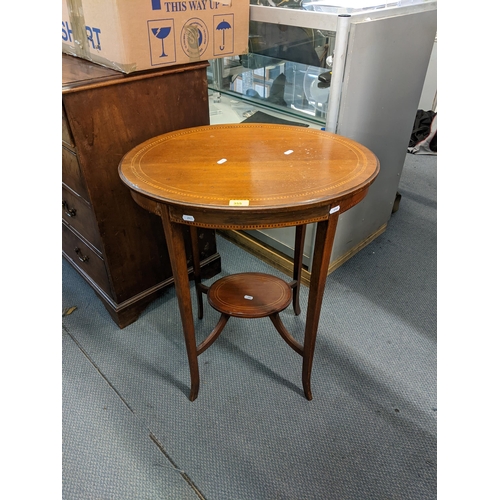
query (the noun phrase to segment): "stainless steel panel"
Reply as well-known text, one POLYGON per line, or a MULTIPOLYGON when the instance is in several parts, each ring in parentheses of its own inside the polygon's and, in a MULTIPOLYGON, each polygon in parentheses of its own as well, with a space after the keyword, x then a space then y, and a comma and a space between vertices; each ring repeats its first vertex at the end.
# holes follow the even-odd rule
POLYGON ((353 248, 389 221, 402 170, 413 125, 436 33, 436 10, 351 24, 344 80, 342 91, 337 133, 356 140, 373 151, 380 160, 381 168, 379 176, 371 187, 365 200, 341 216, 333 250, 332 261, 353 248))

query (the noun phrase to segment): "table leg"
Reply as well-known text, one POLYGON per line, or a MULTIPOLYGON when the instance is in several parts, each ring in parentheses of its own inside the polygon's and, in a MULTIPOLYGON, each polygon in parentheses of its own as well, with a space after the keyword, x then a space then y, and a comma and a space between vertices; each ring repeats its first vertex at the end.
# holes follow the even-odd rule
POLYGON ((299 315, 301 311, 299 297, 301 281, 301 276, 303 257, 305 237, 306 225, 302 225, 296 226, 295 236, 294 257, 294 261, 293 278, 294 282, 293 291, 293 307, 295 315, 299 315))
POLYGON ((168 211, 168 206, 161 204, 161 216, 168 249, 180 313, 187 352, 191 381, 191 387, 189 399, 194 402, 198 394, 199 386, 199 373, 197 357, 195 332, 191 300, 187 263, 182 225, 171 222, 168 211))
POLYGON ((311 385, 310 383, 315 344, 325 286, 333 243, 339 215, 337 211, 326 220, 318 222, 317 226, 310 282, 308 304, 305 329, 303 362, 302 373, 302 380, 304 393, 308 401, 312 399, 311 385))
POLYGON ((193 271, 196 291, 197 302, 198 308, 198 319, 203 319, 203 305, 201 283, 201 269, 199 256, 198 233, 196 226, 189 226, 192 252, 193 267, 193 271))

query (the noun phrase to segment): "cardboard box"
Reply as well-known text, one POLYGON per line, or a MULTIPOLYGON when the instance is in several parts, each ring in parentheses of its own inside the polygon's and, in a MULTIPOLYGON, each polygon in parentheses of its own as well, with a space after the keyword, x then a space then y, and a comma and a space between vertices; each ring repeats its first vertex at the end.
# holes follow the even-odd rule
POLYGON ((249 9, 249 0, 184 0, 176 1, 154 0, 62 0, 62 51, 67 53, 125 73, 161 67, 248 53, 249 9))

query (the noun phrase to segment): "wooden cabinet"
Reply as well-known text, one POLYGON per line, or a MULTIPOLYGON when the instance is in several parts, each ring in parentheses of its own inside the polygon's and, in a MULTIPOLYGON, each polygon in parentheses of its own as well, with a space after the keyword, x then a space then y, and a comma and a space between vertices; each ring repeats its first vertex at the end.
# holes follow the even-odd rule
MULTIPOLYGON (((135 321, 142 310, 173 283, 169 257, 160 218, 140 208, 132 199, 129 191, 119 179, 118 164, 125 153, 147 139, 174 130, 209 124, 209 116, 206 72, 207 62, 201 62, 126 75, 94 64, 85 60, 62 54, 62 254, 91 286, 102 301, 115 322, 122 328, 135 321)), ((197 235, 203 276, 210 277, 220 272, 220 260, 213 230, 200 230, 197 235)), ((185 239, 189 249, 189 233, 186 227, 185 239)), ((192 266, 192 256, 188 253, 188 265, 192 266)))

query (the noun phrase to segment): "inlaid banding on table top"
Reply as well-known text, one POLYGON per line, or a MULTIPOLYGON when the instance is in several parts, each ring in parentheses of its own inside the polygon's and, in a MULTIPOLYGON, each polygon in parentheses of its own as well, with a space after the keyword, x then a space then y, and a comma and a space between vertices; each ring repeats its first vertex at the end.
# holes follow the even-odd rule
POLYGON ((374 178, 378 169, 378 162, 375 156, 362 145, 340 136, 322 131, 284 125, 254 124, 238 124, 200 127, 172 132, 152 139, 136 147, 122 160, 121 167, 122 177, 131 188, 167 200, 214 206, 230 206, 230 200, 248 200, 248 207, 257 207, 303 203, 307 204, 338 196, 355 187, 359 188, 357 178, 362 177, 374 178), (252 143, 252 148, 238 147, 239 142, 252 143))
POLYGON ((179 217, 170 217, 171 221, 187 225, 188 225, 210 229, 243 230, 250 230, 267 229, 289 227, 297 226, 297 223, 304 224, 308 224, 322 221, 328 219, 328 215, 305 219, 295 219, 288 222, 257 224, 225 224, 220 222, 216 223, 199 222, 195 220, 193 221, 187 221, 179 217))
MULTIPOLYGON (((246 207, 237 212, 228 207, 224 209, 216 208, 207 211, 206 207, 177 206, 171 203, 168 210, 169 217, 172 222, 210 228, 239 229, 252 229, 293 226, 299 224, 306 224, 328 219, 330 216, 328 204, 311 205, 282 209, 257 210, 253 211, 246 207), (244 217, 239 216, 244 213, 244 217)), ((341 202, 342 205, 348 206, 348 203, 341 202)))

